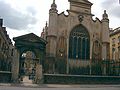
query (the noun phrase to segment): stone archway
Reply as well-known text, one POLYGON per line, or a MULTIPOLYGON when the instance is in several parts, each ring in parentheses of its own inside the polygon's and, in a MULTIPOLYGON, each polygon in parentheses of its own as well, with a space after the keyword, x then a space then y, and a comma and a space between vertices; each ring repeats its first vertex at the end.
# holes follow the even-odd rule
POLYGON ((21 75, 21 70, 22 68, 20 64, 21 64, 23 58, 21 57, 24 52, 30 51, 34 52, 35 56, 36 56, 34 60, 36 64, 35 65, 36 70, 34 71, 36 71, 35 76, 34 82, 36 83, 40 83, 42 79, 42 66, 44 62, 45 56, 46 45, 46 41, 32 33, 24 35, 17 37, 13 38, 13 39, 15 42, 15 49, 16 47, 15 52, 13 64, 12 73, 12 78, 14 82, 20 81, 19 80, 19 79, 21 75))

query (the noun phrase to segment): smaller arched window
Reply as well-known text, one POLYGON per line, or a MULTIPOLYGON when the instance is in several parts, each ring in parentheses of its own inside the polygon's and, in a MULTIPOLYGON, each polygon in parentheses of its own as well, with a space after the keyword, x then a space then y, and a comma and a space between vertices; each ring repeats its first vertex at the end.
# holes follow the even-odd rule
POLYGON ((96 39, 93 43, 92 53, 93 52, 92 58, 95 59, 101 59, 101 46, 99 41, 97 40, 96 39))
POLYGON ((98 41, 96 40, 94 43, 94 54, 99 54, 100 52, 100 45, 98 41))
POLYGON ((58 42, 58 46, 57 44, 58 50, 57 55, 61 57, 64 57, 66 52, 66 40, 64 36, 60 36, 58 42))
POLYGON ((120 61, 120 47, 118 47, 118 58, 120 61))
POLYGON ((120 43, 120 35, 118 38, 118 43, 120 43))
POLYGON ((112 59, 115 60, 116 59, 115 52, 116 52, 115 48, 112 48, 112 59))

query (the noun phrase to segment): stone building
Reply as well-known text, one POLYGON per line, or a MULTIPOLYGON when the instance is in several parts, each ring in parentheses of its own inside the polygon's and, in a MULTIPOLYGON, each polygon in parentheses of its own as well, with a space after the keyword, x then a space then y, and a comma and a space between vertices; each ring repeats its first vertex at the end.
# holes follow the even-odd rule
POLYGON ((120 60, 120 27, 119 27, 115 29, 110 31, 110 59, 115 60, 120 60))
POLYGON ((86 68, 91 68, 91 62, 100 62, 103 60, 109 59, 109 20, 108 15, 105 10, 102 16, 102 20, 99 20, 97 17, 95 20, 91 17, 95 16, 91 13, 91 8, 93 4, 87 0, 68 0, 70 3, 70 8, 68 11, 67 9, 68 15, 65 15, 64 12, 58 14, 57 6, 55 2, 55 0, 53 0, 53 2, 49 11, 49 21, 48 26, 46 23, 45 29, 44 27, 42 34, 41 32, 41 37, 47 40, 46 55, 46 63, 48 64, 45 70, 46 73, 66 73, 87 74, 92 72, 86 68), (78 68, 79 72, 77 70, 78 68))
POLYGON ((111 65, 110 63, 111 72, 115 75, 120 75, 120 27, 117 28, 113 30, 110 30, 110 58, 111 60, 110 59, 111 65))
POLYGON ((12 59, 13 55, 13 46, 10 38, 9 37, 8 33, 7 35, 6 27, 3 26, 3 19, 0 19, 0 82, 8 82, 10 80, 11 76, 12 61, 13 57, 12 59))

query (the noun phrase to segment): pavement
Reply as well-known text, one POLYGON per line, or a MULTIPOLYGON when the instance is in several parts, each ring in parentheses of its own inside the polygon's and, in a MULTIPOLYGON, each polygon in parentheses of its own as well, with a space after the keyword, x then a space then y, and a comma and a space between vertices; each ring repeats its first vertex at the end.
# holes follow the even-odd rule
POLYGON ((9 87, 23 87, 36 88, 98 88, 105 87, 105 88, 109 87, 110 88, 111 87, 120 88, 120 85, 77 85, 79 84, 75 85, 77 84, 72 85, 68 85, 56 84, 11 84, 7 83, 9 84, 4 83, 0 83, 0 86, 9 87))
POLYGON ((77 87, 66 87, 68 88, 62 87, 56 87, 58 88, 50 87, 40 87, 42 88, 36 87, 20 87, 6 86, 0 86, 0 90, 120 90, 120 87, 106 87, 100 86, 98 87, 94 86, 96 87, 90 86, 92 87, 86 86, 82 87, 80 86, 76 88, 77 87))
POLYGON ((72 85, 68 84, 64 85, 66 84, 33 84, 31 79, 30 81, 28 76, 26 76, 22 79, 24 80, 19 84, 13 83, 0 83, 0 86, 9 87, 23 87, 36 88, 97 88, 106 87, 104 88, 110 87, 108 88, 113 87, 120 88, 120 84, 116 85, 105 85, 95 84, 97 85, 93 84, 95 85, 90 85, 76 84, 70 84, 72 85))

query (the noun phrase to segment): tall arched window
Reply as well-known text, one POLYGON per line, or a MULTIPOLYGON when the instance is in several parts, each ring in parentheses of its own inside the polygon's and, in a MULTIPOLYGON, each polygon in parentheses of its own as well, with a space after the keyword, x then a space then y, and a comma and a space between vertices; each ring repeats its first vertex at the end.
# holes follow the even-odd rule
POLYGON ((69 39, 69 58, 72 59, 77 59, 86 60, 90 59, 90 38, 89 34, 87 30, 84 26, 80 25, 79 25, 74 28, 73 29, 70 34, 69 39))

